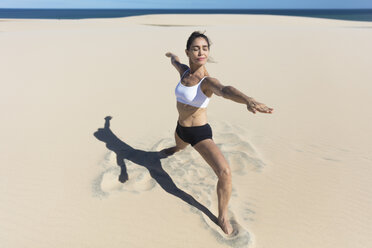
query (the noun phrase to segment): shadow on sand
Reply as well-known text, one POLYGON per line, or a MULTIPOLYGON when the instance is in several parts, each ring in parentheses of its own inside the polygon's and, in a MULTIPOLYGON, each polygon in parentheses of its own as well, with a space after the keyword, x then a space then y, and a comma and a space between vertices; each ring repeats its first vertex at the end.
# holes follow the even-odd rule
POLYGON ((115 152, 116 156, 117 165, 121 167, 121 172, 119 176, 119 182, 125 183, 128 179, 127 171, 124 159, 131 161, 137 165, 145 167, 149 172, 152 178, 167 192, 179 198, 185 202, 193 206, 202 212, 207 216, 217 225, 218 225, 217 217, 210 212, 209 209, 200 203, 190 195, 177 187, 167 172, 162 168, 161 159, 166 157, 161 152, 151 151, 146 151, 135 149, 130 146, 118 138, 110 129, 110 123, 111 117, 105 117, 105 123, 104 128, 99 128, 93 135, 99 140, 106 143, 106 147, 112 151, 115 152))

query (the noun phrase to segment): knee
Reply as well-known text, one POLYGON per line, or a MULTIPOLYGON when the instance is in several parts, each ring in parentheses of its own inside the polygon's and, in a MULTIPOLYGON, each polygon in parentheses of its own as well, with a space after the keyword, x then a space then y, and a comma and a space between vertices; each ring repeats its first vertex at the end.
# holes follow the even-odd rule
POLYGON ((230 166, 225 166, 225 167, 221 169, 218 171, 218 175, 217 175, 220 180, 226 181, 230 182, 231 180, 231 171, 229 167, 230 166))

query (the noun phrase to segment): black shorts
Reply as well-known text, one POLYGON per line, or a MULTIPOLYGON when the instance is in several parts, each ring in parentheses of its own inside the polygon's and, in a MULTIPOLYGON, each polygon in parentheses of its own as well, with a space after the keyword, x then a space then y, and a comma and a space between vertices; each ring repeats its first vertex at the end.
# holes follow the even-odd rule
POLYGON ((176 131, 177 135, 185 142, 190 144, 193 146, 197 144, 199 142, 206 139, 212 139, 212 130, 209 124, 206 124, 202 126, 186 127, 181 126, 177 121, 177 126, 176 131))

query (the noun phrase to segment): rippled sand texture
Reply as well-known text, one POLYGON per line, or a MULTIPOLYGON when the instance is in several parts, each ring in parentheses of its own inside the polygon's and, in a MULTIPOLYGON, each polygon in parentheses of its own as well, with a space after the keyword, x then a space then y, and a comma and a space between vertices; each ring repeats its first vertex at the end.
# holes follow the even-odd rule
MULTIPOLYGON (((102 159, 101 165, 104 170, 93 182, 93 191, 95 196, 108 198, 110 194, 125 191, 136 193, 152 190, 156 185, 156 181, 167 192, 182 199, 191 206, 190 211, 201 214, 202 222, 212 231, 220 243, 225 243, 233 247, 247 247, 252 238, 248 231, 241 226, 231 210, 229 214, 234 231, 231 235, 225 235, 216 224, 215 216, 210 217, 211 213, 207 210, 200 211, 199 203, 208 208, 217 209, 216 185, 217 179, 213 171, 197 152, 190 145, 184 150, 168 158, 162 159, 156 151, 160 151, 164 148, 174 146, 174 140, 170 138, 164 139, 149 147, 148 151, 134 149, 115 136, 109 127, 109 121, 106 121, 106 127, 98 130, 95 135, 99 140, 104 141, 110 150, 102 159), (200 202, 196 204, 193 198, 200 202), (183 191, 189 192, 189 195, 183 191)), ((250 171, 258 172, 266 165, 260 158, 251 144, 241 139, 238 134, 242 133, 242 129, 235 129, 225 124, 224 126, 220 125, 214 131, 214 139, 228 161, 234 175, 243 176, 250 171)), ((238 191, 233 187, 233 197, 239 199, 238 191)), ((242 209, 243 212, 250 209, 242 209)))
POLYGON ((312 18, 260 15, 150 15, 124 18, 77 20, 0 20, 0 247, 12 248, 27 247, 48 248, 83 247, 96 248, 141 247, 214 248, 242 247, 265 248, 372 248, 372 136, 372 112, 369 108, 372 104, 372 24, 367 22, 331 20, 312 18), (213 130, 215 140, 232 168, 233 190, 229 206, 230 218, 236 232, 227 237, 215 223, 217 212, 216 175, 191 146, 169 158, 162 158, 157 151, 173 145, 177 114, 174 89, 180 77, 164 54, 169 51, 178 55, 183 63, 188 62, 184 51, 187 38, 195 30, 206 31, 212 40, 211 53, 214 63, 207 63, 208 72, 225 85, 231 85, 275 109, 272 115, 252 114, 242 105, 213 95, 208 108, 208 120, 213 130), (106 116, 113 116, 108 126, 106 116))

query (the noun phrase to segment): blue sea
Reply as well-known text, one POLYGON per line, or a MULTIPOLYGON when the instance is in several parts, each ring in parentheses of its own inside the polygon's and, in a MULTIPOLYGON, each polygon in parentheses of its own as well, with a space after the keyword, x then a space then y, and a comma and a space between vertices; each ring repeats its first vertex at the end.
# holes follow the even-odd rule
POLYGON ((334 19, 360 21, 372 21, 372 9, 10 9, 0 8, 0 18, 35 19, 75 19, 98 18, 109 18, 135 16, 153 14, 255 14, 276 15, 295 16, 310 17, 334 19))

